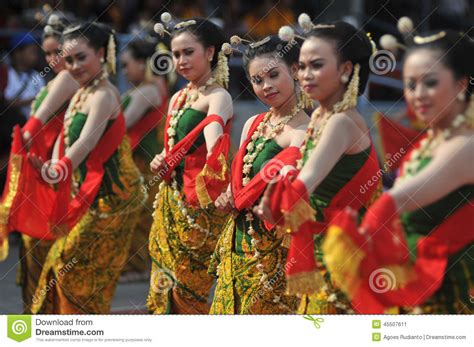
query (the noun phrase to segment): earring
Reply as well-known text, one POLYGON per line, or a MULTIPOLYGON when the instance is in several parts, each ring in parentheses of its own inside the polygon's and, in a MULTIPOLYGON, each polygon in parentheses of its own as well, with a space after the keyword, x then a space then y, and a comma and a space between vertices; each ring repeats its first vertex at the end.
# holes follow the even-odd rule
POLYGON ((105 61, 103 57, 100 58, 100 63, 102 63, 102 65, 105 61))
POLYGON ((463 92, 459 92, 461 93, 458 93, 457 97, 456 97, 458 101, 463 102, 465 102, 466 98, 465 97, 465 93, 463 92))
POLYGON ((208 57, 208 61, 212 61, 213 57, 211 56, 212 57, 208 57))
POLYGON ((343 84, 347 84, 349 80, 349 76, 345 75, 342 75, 341 77, 341 81, 343 84))

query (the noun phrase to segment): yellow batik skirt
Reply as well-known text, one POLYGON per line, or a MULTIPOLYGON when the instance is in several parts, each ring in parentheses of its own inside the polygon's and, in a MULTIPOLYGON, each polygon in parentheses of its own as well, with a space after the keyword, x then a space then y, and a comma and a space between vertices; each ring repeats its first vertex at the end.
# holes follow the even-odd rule
POLYGON ((88 211, 73 228, 68 235, 56 240, 53 244, 46 258, 36 291, 32 299, 33 303, 31 309, 32 313, 61 314, 72 314, 83 313, 87 314, 98 313, 102 314, 110 312, 111 303, 119 276, 128 257, 131 242, 132 232, 136 224, 146 196, 143 189, 141 176, 131 157, 129 143, 122 143, 119 149, 120 163, 118 174, 123 189, 114 188, 117 194, 99 197, 97 207, 88 211))
POLYGON ((31 313, 31 305, 47 255, 54 241, 46 240, 41 240, 22 234, 22 237, 20 251, 20 264, 17 276, 17 283, 21 286, 24 311, 25 315, 31 313))
POLYGON ((261 261, 255 258, 237 254, 233 250, 233 243, 235 228, 234 218, 229 218, 223 230, 208 272, 217 274, 218 278, 210 313, 215 314, 294 314, 300 300, 295 296, 286 295, 285 267, 288 266, 287 257, 287 248, 282 245, 282 240, 273 243, 262 254, 261 261), (262 281, 262 272, 268 276, 262 281), (263 266, 259 270, 257 267, 258 262, 263 266))
POLYGON ((207 273, 211 256, 214 250, 219 234, 226 219, 227 215, 211 207, 207 209, 195 209, 187 206, 187 212, 203 230, 190 227, 189 223, 179 208, 177 201, 173 194, 173 190, 167 183, 161 183, 155 202, 154 221, 150 232, 149 247, 152 263, 152 269, 150 281, 150 289, 147 301, 148 310, 155 314, 177 313, 186 314, 207 314, 209 310, 209 293, 213 283, 213 277, 207 273))
POLYGON ((153 180, 154 176, 150 174, 149 163, 146 162, 145 158, 134 155, 134 160, 144 179, 144 186, 146 189, 148 197, 146 202, 143 207, 133 233, 129 255, 127 261, 121 273, 141 273, 147 276, 150 274, 151 264, 151 260, 148 249, 149 235, 153 219, 152 215, 153 211, 153 203, 158 190, 159 184, 153 180))

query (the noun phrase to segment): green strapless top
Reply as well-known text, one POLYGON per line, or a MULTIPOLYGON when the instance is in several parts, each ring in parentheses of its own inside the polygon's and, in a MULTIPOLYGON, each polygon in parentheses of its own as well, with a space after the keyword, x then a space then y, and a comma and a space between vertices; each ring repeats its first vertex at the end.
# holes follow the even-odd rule
MULTIPOLYGON (((416 251, 416 244, 419 237, 424 235, 428 235, 433 229, 444 221, 448 217, 460 208, 464 206, 474 195, 474 185, 464 185, 435 202, 422 208, 409 212, 403 213, 400 217, 406 234, 408 239, 410 249, 414 252, 416 251)), ((418 172, 428 165, 431 160, 430 158, 424 158, 420 164, 420 166, 417 171, 418 172)))
MULTIPOLYGON (((104 166, 105 171, 101 186, 96 198, 95 204, 98 199, 106 196, 115 195, 117 192, 117 186, 120 191, 126 188, 120 178, 119 167, 120 169, 120 159, 119 152, 117 149, 106 162, 104 166)), ((83 113, 77 112, 75 116, 72 119, 69 129, 68 134, 71 146, 78 139, 87 119, 87 115, 83 113)), ((76 179, 81 185, 86 176, 87 172, 86 165, 87 157, 79 166, 76 172, 76 179)), ((107 131, 115 120, 115 119, 108 121, 105 132, 107 131)))
MULTIPOLYGON (((474 251, 473 242, 455 254, 449 257, 445 276, 440 288, 428 301, 425 305, 431 313, 449 313, 472 312, 474 305, 470 300, 469 296, 474 287, 474 251)), ((474 192, 474 185, 464 185, 435 202, 429 205, 419 209, 401 214, 401 220, 405 233, 412 260, 416 260, 416 246, 420 237, 428 235, 434 228, 441 224, 444 220, 466 204, 472 199, 474 192)), ((431 158, 424 158, 421 162, 417 172, 421 171, 431 160, 431 158)), ((465 230, 454 230, 453 228, 452 233, 461 233, 465 230)))
MULTIPOLYGON (((178 122, 176 129, 176 133, 174 137, 175 144, 181 140, 197 126, 207 115, 207 113, 203 111, 192 109, 194 108, 189 108, 184 111, 178 122)), ((191 147, 187 154, 191 154, 206 142, 203 131, 201 133, 191 147)), ((175 169, 176 175, 176 180, 181 187, 183 183, 184 162, 184 158, 180 163, 175 169)))
MULTIPOLYGON (((321 183, 311 195, 310 198, 310 202, 313 208, 318 212, 316 217, 318 221, 324 221, 324 209, 328 207, 334 197, 354 176, 363 166, 370 155, 371 148, 370 146, 365 150, 355 154, 344 154, 321 183)), ((303 156, 303 164, 307 161, 311 152, 314 147, 314 143, 310 141, 303 156)))
MULTIPOLYGON (((235 219, 235 236, 234 247, 237 254, 241 255, 254 252, 254 248, 251 242, 252 238, 247 232, 250 224, 246 219, 247 210, 242 210, 235 219)), ((274 157, 284 149, 273 140, 269 140, 264 146, 261 152, 259 152, 252 165, 249 177, 253 178, 256 174, 262 170, 267 161, 268 161, 274 157)), ((266 230, 260 219, 254 215, 254 220, 252 223, 253 229, 260 235, 265 234, 266 237, 273 237, 266 230)), ((262 137, 256 141, 256 145, 263 142, 262 137)))

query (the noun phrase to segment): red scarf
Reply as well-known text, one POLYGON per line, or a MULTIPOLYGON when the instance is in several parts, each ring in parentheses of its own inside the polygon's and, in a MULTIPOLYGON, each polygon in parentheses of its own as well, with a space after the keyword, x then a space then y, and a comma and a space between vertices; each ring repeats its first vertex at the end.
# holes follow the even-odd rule
MULTIPOLYGON (((299 148, 293 146, 285 148, 269 161, 265 165, 263 169, 258 172, 249 182, 244 188, 242 181, 243 173, 243 159, 247 152, 247 146, 252 140, 252 136, 258 126, 264 119, 266 112, 257 116, 253 122, 248 132, 246 139, 240 147, 232 164, 232 190, 234 198, 235 207, 239 210, 252 207, 261 196, 270 181, 275 179, 282 167, 288 165, 295 166, 300 156, 299 148)), ((270 225, 266 224, 267 228, 271 229, 270 225)))
POLYGON ((324 222, 315 221, 315 210, 311 211, 309 201, 302 201, 302 194, 294 189, 292 179, 297 176, 297 171, 277 183, 272 195, 271 208, 274 218, 278 221, 279 225, 288 228, 287 221, 290 219, 297 220, 290 223, 293 227, 291 241, 287 259, 293 265, 285 267, 288 284, 288 291, 292 293, 303 294, 311 293, 318 289, 319 278, 314 252, 314 234, 319 234, 325 232, 331 219, 337 211, 349 206, 357 210, 368 204, 377 191, 379 184, 377 173, 380 169, 374 146, 372 144, 369 156, 362 167, 342 189, 334 196, 329 205, 324 211, 324 222), (366 188, 363 194, 360 187, 370 181, 374 184, 366 188))
MULTIPOLYGON (((67 172, 67 178, 57 183, 59 189, 55 190, 43 180, 37 170, 28 161, 26 149, 22 145, 20 128, 15 129, 9 165, 9 177, 1 204, 7 207, 6 219, 0 220, 0 228, 8 232, 16 230, 38 239, 50 240, 67 234, 91 206, 99 190, 104 173, 104 164, 117 149, 123 139, 125 132, 125 122, 121 113, 113 124, 104 134, 97 145, 89 155, 86 162, 87 174, 75 198, 71 199, 70 191, 72 182, 72 172, 67 172), (10 181, 11 172, 18 172, 18 177, 16 184, 10 181)), ((51 148, 46 148, 46 144, 37 141, 33 153, 48 153, 51 148)), ((64 142, 63 129, 60 136, 60 156, 64 155, 64 142)), ((52 138, 51 132, 45 135, 46 139, 52 138)))
MULTIPOLYGON (((230 174, 227 171, 227 163, 230 144, 230 130, 231 124, 230 120, 225 126, 223 119, 219 116, 214 114, 208 115, 190 132, 170 150, 168 143, 169 137, 167 132, 171 118, 171 114, 167 116, 164 132, 164 145, 166 150, 165 163, 158 171, 158 175, 166 181, 170 181, 172 172, 184 159, 183 189, 187 202, 192 206, 199 206, 204 207, 215 200, 227 186, 230 174), (205 143, 189 155, 189 151, 205 127, 213 122, 218 122, 224 130, 224 134, 219 138, 213 148, 211 153, 208 155, 205 143)), ((176 105, 182 90, 173 105, 173 109, 178 106, 178 110, 183 105, 176 105)))
MULTIPOLYGON (((416 306, 422 304, 439 289, 443 281, 449 256, 453 255, 468 245, 474 242, 474 203, 473 199, 447 218, 426 237, 420 237, 417 244, 416 251, 417 256, 415 262, 401 258, 394 263, 392 254, 402 253, 407 251, 396 247, 404 248, 405 242, 391 244, 382 241, 386 238, 380 237, 380 244, 372 244, 373 249, 384 250, 380 252, 371 252, 363 247, 357 246, 360 235, 357 229, 357 222, 345 211, 341 213, 332 221, 329 233, 342 234, 338 238, 339 242, 345 243, 345 254, 360 254, 360 261, 342 275, 353 283, 346 291, 349 296, 356 312, 367 314, 381 314, 391 307, 416 306), (375 291, 370 288, 376 280, 373 274, 383 268, 388 268, 390 276, 385 278, 389 286, 394 283, 394 288, 375 291), (348 235, 351 241, 345 240, 348 235)), ((390 230, 382 230, 390 235, 404 234, 397 212, 390 214, 395 216, 395 221, 383 225, 390 230)), ((410 157, 410 153, 407 153, 401 167, 402 172, 410 157)), ((413 150, 419 147, 421 140, 415 144, 413 150)), ((338 263, 343 263, 346 259, 337 259, 338 263)))

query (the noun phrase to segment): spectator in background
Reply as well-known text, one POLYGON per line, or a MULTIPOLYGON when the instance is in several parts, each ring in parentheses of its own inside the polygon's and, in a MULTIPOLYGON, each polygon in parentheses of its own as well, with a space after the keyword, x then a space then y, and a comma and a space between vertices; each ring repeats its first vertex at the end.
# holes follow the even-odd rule
POLYGON ((10 55, 11 59, 11 65, 8 69, 8 81, 4 93, 4 97, 7 104, 11 106, 18 107, 22 115, 27 118, 29 117, 31 103, 40 90, 44 85, 43 79, 38 72, 33 69, 39 58, 37 45, 34 38, 28 33, 19 33, 12 36, 10 43, 12 51, 10 55))
POLYGON ((248 13, 244 18, 245 31, 252 39, 256 40, 278 32, 278 31, 281 26, 294 24, 296 20, 295 15, 291 9, 293 1, 289 0, 283 1, 266 0, 255 6, 258 6, 248 13))

